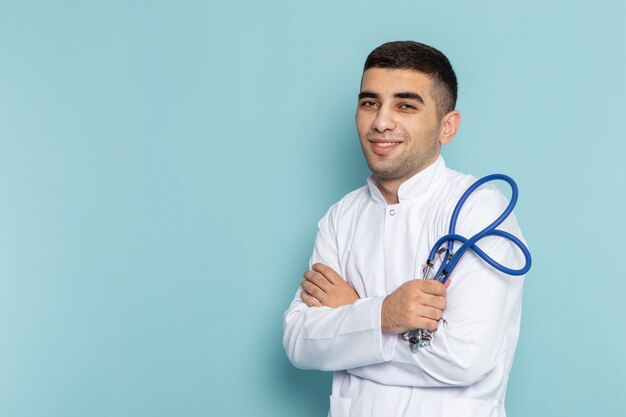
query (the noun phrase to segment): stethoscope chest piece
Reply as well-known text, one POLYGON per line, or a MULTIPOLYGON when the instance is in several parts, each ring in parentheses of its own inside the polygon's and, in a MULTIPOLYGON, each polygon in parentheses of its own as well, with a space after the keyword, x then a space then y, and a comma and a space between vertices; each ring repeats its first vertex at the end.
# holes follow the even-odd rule
POLYGON ((419 348, 430 346, 431 341, 432 337, 432 333, 425 329, 416 329, 408 332, 403 335, 404 339, 408 341, 412 352, 417 352, 419 348))

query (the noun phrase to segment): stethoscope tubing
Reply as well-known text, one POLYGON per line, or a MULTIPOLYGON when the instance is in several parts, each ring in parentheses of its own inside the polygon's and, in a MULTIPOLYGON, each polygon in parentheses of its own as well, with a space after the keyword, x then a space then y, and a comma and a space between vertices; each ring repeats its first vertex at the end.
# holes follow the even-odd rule
POLYGON ((506 274, 516 276, 524 275, 530 269, 532 262, 531 254, 526 246, 521 240, 510 233, 496 228, 511 214, 517 202, 518 196, 518 186, 512 178, 503 174, 491 174, 478 180, 467 189, 458 201, 452 213, 449 229, 449 234, 440 238, 432 248, 426 265, 432 266, 437 252, 445 243, 446 252, 442 263, 436 273, 434 279, 444 283, 448 280, 456 265, 467 250, 471 250, 484 261, 497 270, 506 274), (512 191, 511 198, 507 207, 496 220, 469 239, 455 233, 456 223, 463 206, 471 194, 484 184, 496 180, 506 181, 510 186, 512 191), (525 264, 522 268, 514 269, 504 266, 493 259, 477 246, 477 242, 487 236, 498 236, 511 241, 520 249, 525 259, 525 264), (461 242, 462 246, 454 253, 453 250, 455 241, 461 242))

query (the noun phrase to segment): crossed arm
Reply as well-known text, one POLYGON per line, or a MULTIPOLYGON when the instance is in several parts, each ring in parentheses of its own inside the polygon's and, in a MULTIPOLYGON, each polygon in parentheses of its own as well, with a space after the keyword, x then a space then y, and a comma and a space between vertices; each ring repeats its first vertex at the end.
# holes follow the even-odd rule
POLYGON ((516 331, 510 332, 509 327, 518 328, 522 281, 505 280, 494 270, 486 270, 477 258, 464 264, 465 276, 455 284, 454 302, 446 309, 446 287, 437 282, 414 279, 405 283, 386 296, 362 298, 331 268, 322 264, 313 264, 312 270, 305 273, 301 288, 285 316, 284 346, 291 361, 299 368, 335 371, 346 370, 352 374, 384 384, 420 387, 468 386, 482 379, 500 363, 503 349, 507 349, 506 337, 516 336, 516 331), (418 353, 412 353, 407 346, 396 346, 400 339, 396 336, 410 329, 425 328, 434 331, 440 323, 436 344, 418 353), (447 321, 438 323, 437 319, 445 308, 447 321))
MULTIPOLYGON (((384 299, 381 310, 381 328, 383 332, 400 334, 412 329, 425 328, 434 332, 447 304, 446 299, 446 287, 435 281, 411 280, 401 286, 384 299)), ((308 307, 319 307, 324 306, 333 308, 352 304, 360 298, 356 291, 333 269, 321 263, 312 264, 312 270, 306 271, 301 282, 302 291, 299 296, 308 307)))

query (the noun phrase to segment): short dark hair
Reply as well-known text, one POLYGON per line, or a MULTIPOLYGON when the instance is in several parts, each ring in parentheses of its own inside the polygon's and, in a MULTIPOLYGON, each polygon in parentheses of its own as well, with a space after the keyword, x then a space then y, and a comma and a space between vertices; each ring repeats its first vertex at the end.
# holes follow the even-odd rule
POLYGON ((383 44, 373 50, 368 56, 365 62, 364 71, 373 68, 407 69, 416 71, 429 76, 434 80, 434 87, 432 92, 438 112, 440 117, 454 109, 456 104, 458 87, 456 75, 447 57, 440 51, 430 46, 414 41, 396 41, 383 44))

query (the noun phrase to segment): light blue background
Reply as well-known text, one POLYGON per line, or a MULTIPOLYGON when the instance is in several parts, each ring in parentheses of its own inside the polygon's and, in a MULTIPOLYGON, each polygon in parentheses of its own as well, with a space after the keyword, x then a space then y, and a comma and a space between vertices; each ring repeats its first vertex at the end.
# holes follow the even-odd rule
POLYGON ((626 195, 624 113, 626 58, 626 7, 623 1, 426 2, 420 1, 206 1, 2 1, 0 8, 0 416, 323 416, 327 412, 330 374, 292 369, 281 347, 282 316, 308 263, 318 218, 345 193, 363 184, 367 174, 352 122, 362 65, 367 53, 382 42, 400 39, 420 40, 441 49, 451 59, 460 80, 461 132, 443 152, 449 166, 478 176, 500 171, 516 177, 522 192, 516 212, 535 257, 526 285, 522 334, 509 385, 507 404, 509 416, 625 416, 624 268, 626 195))

